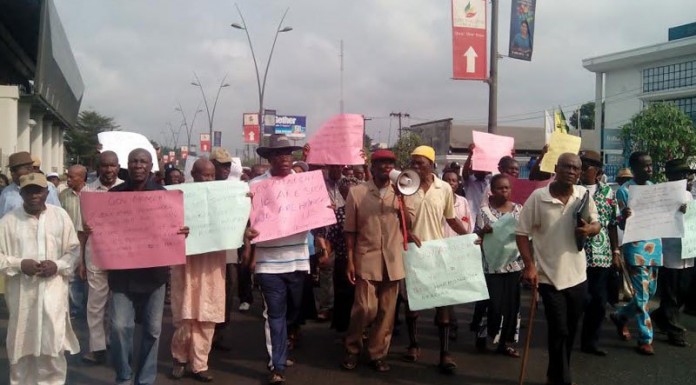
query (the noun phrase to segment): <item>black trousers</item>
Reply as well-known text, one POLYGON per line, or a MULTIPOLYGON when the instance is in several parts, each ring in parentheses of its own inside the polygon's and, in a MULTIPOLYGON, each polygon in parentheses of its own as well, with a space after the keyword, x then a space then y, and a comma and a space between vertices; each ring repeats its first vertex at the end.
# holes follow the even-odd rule
POLYGON ((555 385, 572 384, 570 366, 571 354, 578 324, 583 312, 586 300, 587 288, 586 281, 575 286, 558 291, 553 285, 545 284, 539 284, 539 292, 543 300, 548 330, 548 345, 549 363, 547 371, 547 376, 549 383, 555 385))
POLYGON ((685 329, 680 323, 680 311, 686 300, 689 296, 689 290, 694 272, 694 268, 682 269, 673 269, 661 267, 659 272, 658 289, 660 300, 660 307, 651 313, 651 318, 657 327, 667 332, 669 338, 674 339, 683 339, 685 335, 685 329))
POLYGON ((488 336, 493 338, 500 333, 499 343, 502 345, 515 342, 518 315, 520 306, 520 283, 521 271, 501 274, 485 274, 485 277, 490 297, 488 301, 487 312, 487 322, 488 336))
POLYGON ((687 293, 688 293, 685 304, 685 310, 692 312, 696 312, 696 267, 691 269, 691 281, 687 293))
POLYGON ((237 281, 238 295, 241 303, 245 302, 251 304, 253 303, 252 273, 248 267, 241 263, 235 265, 237 272, 237 281))
POLYGON ((610 268, 598 267, 587 267, 587 298, 581 336, 581 347, 584 349, 590 349, 597 348, 600 334, 601 326, 606 314, 606 305, 608 298, 608 285, 611 272, 610 268))
POLYGON ((229 266, 225 264, 225 319, 223 323, 218 323, 214 326, 216 331, 221 331, 225 329, 230 322, 230 315, 232 307, 233 300, 232 291, 232 275, 231 277, 229 266))

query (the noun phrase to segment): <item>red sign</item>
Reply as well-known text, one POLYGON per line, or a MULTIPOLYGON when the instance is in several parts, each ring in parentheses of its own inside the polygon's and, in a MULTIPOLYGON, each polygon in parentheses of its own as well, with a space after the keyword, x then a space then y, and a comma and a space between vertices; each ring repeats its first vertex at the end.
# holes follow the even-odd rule
POLYGON ((244 125, 244 143, 247 144, 259 144, 260 129, 260 125, 244 125))
POLYGON ((453 57, 453 78, 463 80, 485 80, 487 76, 487 20, 486 13, 487 7, 486 0, 452 0, 453 57))
POLYGON ((181 146, 180 154, 182 159, 187 159, 188 154, 189 150, 188 146, 181 146))
POLYGON ((200 148, 201 152, 205 152, 209 153, 211 149, 211 141, 210 134, 208 133, 201 133, 200 136, 200 148))

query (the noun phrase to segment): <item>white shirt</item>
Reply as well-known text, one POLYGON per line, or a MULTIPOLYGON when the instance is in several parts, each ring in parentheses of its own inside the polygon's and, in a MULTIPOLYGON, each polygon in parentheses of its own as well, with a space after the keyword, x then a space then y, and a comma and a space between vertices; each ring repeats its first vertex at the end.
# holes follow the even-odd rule
MULTIPOLYGON (((299 233, 277 239, 256 243, 255 252, 255 273, 269 273, 274 274, 287 273, 297 271, 305 271, 309 272, 310 268, 309 259, 309 252, 307 243, 308 231, 304 231, 299 233)), ((263 181, 272 177, 269 169, 267 172, 257 177, 250 181, 250 185, 263 181)))
POLYGON ((470 206, 473 218, 476 218, 480 210, 483 201, 487 194, 487 190, 490 184, 491 175, 486 176, 483 180, 478 180, 472 173, 468 179, 463 181, 466 198, 470 206))
POLYGON ((45 355, 56 357, 63 354, 65 350, 75 353, 79 352, 79 344, 70 324, 68 296, 69 278, 73 271, 79 255, 80 245, 70 217, 62 208, 47 204, 45 211, 37 218, 26 213, 22 207, 15 209, 0 219, 0 274, 6 275, 6 291, 5 296, 10 315, 7 332, 7 350, 10 364, 16 364, 20 358, 30 355, 34 356, 45 355), (50 278, 30 277, 21 272, 21 263, 22 259, 51 260, 58 266, 57 274, 50 278))

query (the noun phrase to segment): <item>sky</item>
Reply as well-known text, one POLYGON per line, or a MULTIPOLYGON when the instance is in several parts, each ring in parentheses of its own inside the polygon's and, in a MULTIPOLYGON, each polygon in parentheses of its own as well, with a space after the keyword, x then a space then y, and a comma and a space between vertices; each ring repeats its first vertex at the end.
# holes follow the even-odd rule
MULTIPOLYGON (((294 29, 278 36, 265 87, 264 106, 281 114, 306 115, 309 136, 325 121, 340 111, 341 87, 341 40, 343 44, 343 96, 345 112, 363 114, 368 118, 366 130, 375 142, 395 142, 399 122, 389 113, 406 112, 412 117, 402 120, 405 126, 446 118, 473 124, 486 124, 488 111, 488 86, 480 81, 452 80, 451 0, 239 0, 237 4, 245 18, 262 77, 277 26, 285 10, 289 9, 283 25, 294 29)), ((222 145, 234 154, 243 150, 242 113, 259 111, 257 79, 245 31, 231 28, 230 23, 242 23, 233 1, 213 0, 97 0, 54 0, 86 86, 81 110, 93 110, 114 118, 121 130, 139 132, 164 145, 174 145, 172 130, 179 133, 177 146, 185 145, 188 140, 177 105, 181 105, 189 124, 198 109, 190 143, 197 143, 200 132, 208 132, 208 118, 200 89, 192 84, 198 74, 211 110, 222 78, 230 85, 221 90, 213 122, 215 130, 222 131, 222 145)), ((658 2, 643 0, 557 0, 537 2, 532 62, 503 57, 499 64, 498 119, 500 125, 543 126, 543 111, 560 105, 568 112, 594 97, 595 75, 581 67, 583 59, 667 41, 667 28, 696 21, 696 3, 692 0, 665 0, 658 2)), ((500 2, 499 25, 499 53, 506 56, 509 39, 510 0, 500 2)))

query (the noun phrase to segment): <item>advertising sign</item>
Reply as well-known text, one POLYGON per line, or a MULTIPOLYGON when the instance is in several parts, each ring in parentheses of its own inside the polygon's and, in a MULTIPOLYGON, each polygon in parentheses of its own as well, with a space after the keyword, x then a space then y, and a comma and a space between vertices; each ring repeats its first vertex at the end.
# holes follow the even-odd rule
POLYGON ((249 125, 257 125, 258 127, 259 123, 258 114, 256 113, 244 113, 243 116, 243 124, 244 126, 249 125))
POLYGON ((534 25, 534 20, 536 0, 511 0, 511 9, 509 52, 508 57, 527 61, 531 61, 533 47, 534 25))
POLYGON ((213 147, 221 147, 221 136, 222 132, 220 131, 214 131, 213 136, 213 147))
POLYGON ((183 159, 187 159, 189 151, 188 146, 181 146, 180 152, 181 154, 181 158, 183 159))
POLYGON ((275 127, 275 134, 282 134, 286 135, 289 139, 304 139, 306 136, 306 116, 292 116, 280 115, 276 116, 275 127))
POLYGON ((252 125, 246 126, 245 124, 244 129, 244 143, 247 144, 259 144, 260 129, 258 125, 252 125))
POLYGON ((485 80, 487 76, 487 20, 486 16, 487 6, 486 0, 452 0, 453 60, 453 78, 463 80, 485 80))
POLYGON ((603 131, 603 150, 623 150, 624 146, 624 142, 621 136, 621 129, 612 129, 605 128, 603 131))
POLYGON ((263 132, 264 136, 268 136, 272 135, 275 131, 276 117, 276 110, 266 109, 264 111, 263 132))
POLYGON ((201 133, 200 136, 200 148, 202 152, 210 152, 211 148, 211 141, 210 134, 208 133, 201 133))

